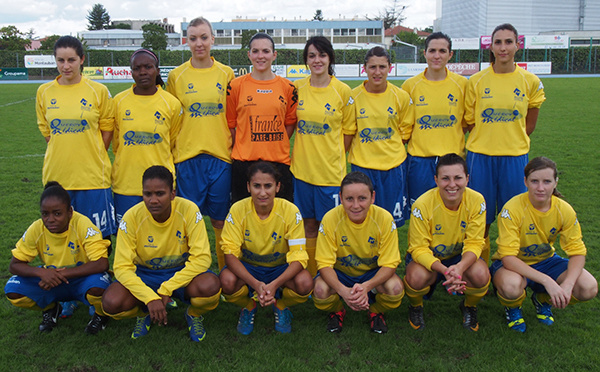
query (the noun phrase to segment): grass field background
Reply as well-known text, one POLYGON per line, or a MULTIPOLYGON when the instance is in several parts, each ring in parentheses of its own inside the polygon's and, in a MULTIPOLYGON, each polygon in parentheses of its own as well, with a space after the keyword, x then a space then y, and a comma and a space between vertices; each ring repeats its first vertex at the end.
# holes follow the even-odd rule
MULTIPOLYGON (((525 300, 524 311, 528 329, 525 335, 510 331, 505 323, 502 307, 494 296, 488 295, 481 303, 479 312, 480 330, 474 334, 463 329, 458 305, 461 299, 438 290, 431 301, 425 303, 426 329, 422 332, 413 331, 408 322, 407 301, 386 316, 390 330, 386 335, 370 334, 365 313, 349 313, 342 334, 336 335, 325 333, 325 314, 315 309, 311 301, 293 308, 293 332, 288 335, 276 334, 273 329, 274 318, 269 309, 259 309, 253 334, 246 338, 235 331, 239 309, 229 303, 221 303, 217 309, 205 316, 206 339, 197 345, 188 339, 183 306, 169 313, 169 326, 152 328, 148 336, 134 341, 129 338, 135 320, 111 321, 107 329, 96 336, 87 336, 82 332, 89 318, 85 309, 78 309, 73 318, 59 321, 58 327, 51 334, 40 334, 37 329, 41 313, 14 308, 4 297, 3 286, 9 277, 8 266, 13 246, 33 220, 39 218, 39 196, 42 189, 41 170, 46 145, 36 126, 35 109, 36 84, 2 85, 0 92, 0 128, 3 138, 0 147, 0 363, 1 370, 34 371, 207 370, 389 370, 393 369, 422 371, 439 370, 598 370, 600 363, 600 303, 598 299, 555 311, 556 324, 550 328, 537 323, 531 301, 525 300)), ((600 184, 599 127, 600 78, 569 78, 565 79, 543 79, 548 100, 542 106, 536 130, 532 136, 531 157, 543 155, 556 160, 560 173, 559 188, 578 213, 588 251, 587 269, 597 277, 600 273, 600 200, 598 190, 600 184)), ((406 225, 399 229, 401 255, 406 254, 406 225)), ((107 84, 113 95, 127 88, 130 84, 107 84)), ((359 81, 349 81, 350 86, 357 86, 359 81)), ((491 237, 497 236, 494 224, 491 237)), ((402 264, 397 273, 404 275, 402 264)), ((213 234, 209 227, 212 245, 213 234)))

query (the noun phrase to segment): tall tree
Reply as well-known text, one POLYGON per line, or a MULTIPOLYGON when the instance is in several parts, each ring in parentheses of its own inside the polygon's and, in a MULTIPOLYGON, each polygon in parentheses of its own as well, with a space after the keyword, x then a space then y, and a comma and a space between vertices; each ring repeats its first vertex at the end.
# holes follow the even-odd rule
POLYGON ((110 24, 110 17, 105 7, 101 3, 96 3, 88 13, 86 17, 89 23, 88 26, 88 30, 100 30, 108 28, 110 24))
POLYGON ((259 31, 257 30, 242 30, 241 35, 241 49, 249 49, 250 45, 250 39, 259 31))
POLYGON ((25 37, 26 35, 17 29, 17 27, 13 25, 11 25, 0 28, 0 50, 24 50, 31 45, 31 41, 25 37))
POLYGON ((317 9, 314 16, 313 15, 313 20, 319 21, 323 21, 324 18, 323 17, 322 11, 321 9, 317 9))
POLYGON ((378 16, 371 18, 368 16, 365 17, 369 20, 383 20, 384 29, 389 29, 401 24, 406 18, 404 15, 404 11, 406 10, 407 6, 401 5, 398 4, 398 0, 393 0, 392 5, 385 8, 379 12, 378 16))
POLYGON ((141 47, 154 50, 165 50, 168 44, 167 39, 166 31, 160 26, 156 24, 150 23, 142 26, 144 41, 141 47))

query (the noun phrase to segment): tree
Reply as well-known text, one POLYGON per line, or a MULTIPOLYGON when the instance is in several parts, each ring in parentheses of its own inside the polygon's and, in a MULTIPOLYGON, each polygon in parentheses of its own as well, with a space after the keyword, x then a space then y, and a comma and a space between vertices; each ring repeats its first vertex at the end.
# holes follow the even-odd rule
POLYGON ((425 41, 414 32, 402 31, 401 31, 394 37, 406 43, 420 47, 424 47, 425 41))
POLYGON ((62 36, 58 35, 54 34, 54 35, 49 36, 42 40, 41 43, 40 50, 53 50, 55 42, 62 36))
POLYGON ((167 44, 168 46, 166 31, 160 26, 156 24, 150 23, 142 26, 144 41, 141 47, 154 50, 166 50, 167 44))
POLYGON ((241 49, 249 49, 250 45, 250 40, 254 34, 255 34, 259 31, 256 30, 243 30, 241 33, 241 49))
POLYGON ((313 20, 319 21, 323 21, 324 18, 323 17, 322 11, 321 9, 317 9, 314 16, 313 15, 313 20))
POLYGON ((27 47, 31 45, 31 41, 25 37, 26 35, 17 29, 17 27, 13 25, 11 25, 0 28, 0 50, 18 50, 23 51, 27 47))
POLYGON ((384 29, 389 29, 401 24, 406 18, 403 14, 407 7, 407 6, 398 6, 398 0, 393 0, 392 5, 387 7, 380 11, 378 16, 372 18, 366 17, 369 20, 383 20, 384 29))
POLYGON ((101 3, 96 3, 90 11, 88 11, 88 15, 86 17, 89 23, 88 26, 88 30, 100 30, 108 28, 110 24, 110 17, 105 7, 101 3))
POLYGON ((30 40, 33 40, 35 33, 35 32, 34 28, 30 28, 25 34, 26 38, 30 40))

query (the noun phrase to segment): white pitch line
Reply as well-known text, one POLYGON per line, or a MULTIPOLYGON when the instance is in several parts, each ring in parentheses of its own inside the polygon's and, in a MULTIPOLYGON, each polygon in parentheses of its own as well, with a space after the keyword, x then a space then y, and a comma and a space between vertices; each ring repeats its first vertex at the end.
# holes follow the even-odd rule
POLYGON ((28 155, 12 156, 0 157, 1 160, 8 159, 18 159, 22 158, 39 157, 43 157, 46 155, 44 154, 30 154, 28 155))
POLYGON ((34 97, 23 100, 14 102, 12 102, 0 105, 0 109, 2 107, 6 107, 12 105, 18 104, 32 100, 36 99, 34 97))

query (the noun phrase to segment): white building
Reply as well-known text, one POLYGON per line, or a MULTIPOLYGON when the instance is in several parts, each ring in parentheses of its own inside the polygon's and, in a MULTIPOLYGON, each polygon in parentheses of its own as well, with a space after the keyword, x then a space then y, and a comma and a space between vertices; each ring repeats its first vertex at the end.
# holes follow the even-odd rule
POLYGON ((519 34, 528 35, 543 33, 568 34, 568 31, 600 31, 600 0, 437 0, 436 14, 437 18, 434 23, 434 30, 443 32, 454 38, 471 38, 486 35, 490 35, 495 27, 504 23, 510 23, 518 30, 519 34))

